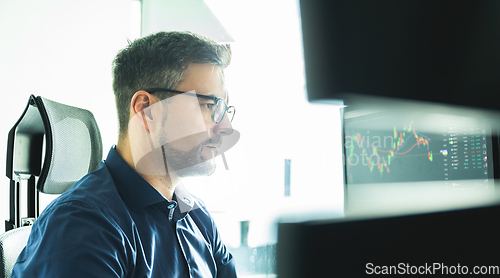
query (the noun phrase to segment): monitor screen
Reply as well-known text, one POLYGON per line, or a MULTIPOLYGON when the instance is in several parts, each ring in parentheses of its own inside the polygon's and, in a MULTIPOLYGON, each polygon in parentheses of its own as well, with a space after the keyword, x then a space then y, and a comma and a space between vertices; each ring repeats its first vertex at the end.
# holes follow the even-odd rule
POLYGON ((349 106, 344 108, 343 136, 344 142, 344 173, 345 187, 344 206, 346 215, 362 214, 389 215, 426 212, 462 208, 490 203, 495 197, 495 182, 497 167, 498 142, 494 126, 496 121, 461 110, 448 109, 445 114, 443 106, 428 106, 410 105, 406 106, 402 104, 391 109, 378 109, 349 106))
POLYGON ((466 117, 451 117, 439 114, 427 115, 420 113, 405 113, 389 111, 349 111, 347 107, 344 118, 344 136, 346 180, 347 184, 407 182, 474 180, 485 180, 493 178, 493 163, 491 127, 486 122, 466 117))

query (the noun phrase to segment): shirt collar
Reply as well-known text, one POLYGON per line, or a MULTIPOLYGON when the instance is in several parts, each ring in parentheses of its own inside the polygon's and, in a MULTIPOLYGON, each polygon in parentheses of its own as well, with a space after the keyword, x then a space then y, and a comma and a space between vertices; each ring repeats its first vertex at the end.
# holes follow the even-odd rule
POLYGON ((168 201, 167 199, 162 196, 159 192, 131 168, 120 156, 117 152, 114 145, 109 152, 105 161, 104 161, 113 179, 119 193, 123 199, 132 210, 135 210, 158 203, 168 201))
POLYGON ((199 205, 197 204, 195 199, 193 195, 189 193, 182 183, 178 185, 177 186, 174 195, 179 205, 179 210, 180 208, 181 213, 186 213, 192 210, 199 208, 199 205))
MULTIPOLYGON (((109 152, 105 161, 104 161, 114 181, 120 195, 131 209, 135 210, 162 202, 170 202, 146 181, 119 156, 114 145, 109 152)), ((192 210, 199 208, 194 196, 189 193, 182 183, 176 186, 174 194, 174 200, 177 201, 181 213, 187 213, 192 210)))

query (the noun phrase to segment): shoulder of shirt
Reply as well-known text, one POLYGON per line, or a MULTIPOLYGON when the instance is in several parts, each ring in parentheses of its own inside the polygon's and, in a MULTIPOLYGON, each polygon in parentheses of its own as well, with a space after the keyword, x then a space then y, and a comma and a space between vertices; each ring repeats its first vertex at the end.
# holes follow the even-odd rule
POLYGON ((190 196, 194 202, 194 204, 193 209, 189 212, 192 213, 196 212, 205 214, 209 217, 209 213, 204 202, 199 198, 193 195, 190 196))
POLYGON ((123 203, 112 178, 106 166, 102 164, 99 169, 88 174, 83 177, 65 192, 53 201, 43 211, 49 213, 57 208, 62 206, 69 207, 73 206, 76 208, 82 205, 94 210, 105 211, 110 207, 110 203, 118 202, 122 204, 123 203))
POLYGON ((213 228, 214 226, 214 221, 209 212, 204 202, 200 199, 194 196, 191 197, 194 199, 195 205, 191 211, 189 213, 195 222, 199 223, 206 228, 210 227, 213 228))
POLYGON ((202 210, 206 210, 206 206, 204 202, 199 198, 195 196, 192 196, 193 200, 194 198, 195 203, 198 207, 204 209, 202 210))

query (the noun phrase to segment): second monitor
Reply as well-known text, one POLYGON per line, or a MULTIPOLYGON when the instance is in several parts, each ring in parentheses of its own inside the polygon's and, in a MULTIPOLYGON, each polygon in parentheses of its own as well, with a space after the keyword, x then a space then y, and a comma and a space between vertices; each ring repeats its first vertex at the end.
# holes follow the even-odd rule
POLYGON ((415 211, 454 208, 475 203, 483 203, 494 196, 494 183, 498 142, 494 125, 487 118, 453 113, 441 113, 436 109, 393 109, 375 110, 346 107, 344 113, 344 160, 346 203, 346 212, 377 211, 395 213, 407 210, 415 211))

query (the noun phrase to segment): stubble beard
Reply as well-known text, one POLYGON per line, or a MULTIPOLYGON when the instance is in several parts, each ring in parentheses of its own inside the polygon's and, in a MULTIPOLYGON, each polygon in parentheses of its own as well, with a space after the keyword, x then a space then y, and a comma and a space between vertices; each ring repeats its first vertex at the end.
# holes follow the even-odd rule
POLYGON ((215 158, 216 154, 211 155, 207 157, 203 155, 203 151, 206 146, 205 144, 201 144, 189 151, 182 151, 177 149, 170 144, 164 144, 162 147, 167 169, 168 172, 173 171, 180 177, 211 176, 216 170, 215 158))

